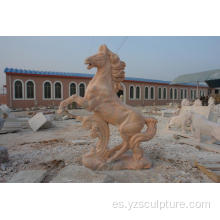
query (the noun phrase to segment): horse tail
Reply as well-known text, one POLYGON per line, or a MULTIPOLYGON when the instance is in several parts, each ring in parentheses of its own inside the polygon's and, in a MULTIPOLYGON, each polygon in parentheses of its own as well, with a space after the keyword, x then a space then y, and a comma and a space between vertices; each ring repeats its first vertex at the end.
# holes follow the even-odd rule
POLYGON ((145 123, 147 126, 147 128, 146 133, 138 133, 132 136, 129 143, 131 148, 132 149, 138 146, 139 146, 140 142, 148 141, 154 137, 156 133, 157 127, 157 123, 158 121, 154 118, 152 118, 148 117, 150 118, 145 118, 145 123))

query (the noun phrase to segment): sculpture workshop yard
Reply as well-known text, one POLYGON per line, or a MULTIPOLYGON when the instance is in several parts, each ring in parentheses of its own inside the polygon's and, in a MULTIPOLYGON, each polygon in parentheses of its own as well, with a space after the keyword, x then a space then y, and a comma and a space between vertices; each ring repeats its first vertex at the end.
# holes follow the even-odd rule
MULTIPOLYGON (((101 45, 97 53, 89 57, 84 61, 88 69, 97 68, 97 72, 89 83, 83 95, 73 94, 63 100, 62 91, 59 95, 60 99, 59 107, 44 107, 27 108, 24 112, 17 110, 11 116, 11 110, 5 105, 1 105, 1 128, 9 128, 1 131, 0 152, 0 182, 38 183, 59 182, 93 182, 112 183, 124 182, 128 183, 137 182, 190 182, 220 182, 220 151, 219 146, 220 138, 219 109, 214 98, 210 96, 208 100, 208 106, 203 106, 200 98, 204 98, 200 92, 198 82, 195 100, 191 101, 182 98, 181 105, 173 102, 166 106, 158 106, 132 107, 124 103, 123 97, 118 94, 123 88, 122 83, 125 79, 125 71, 126 63, 122 60, 105 45, 101 45), (75 102, 80 109, 75 109, 70 113, 67 108, 75 102)), ((22 82, 16 88, 20 98, 22 98, 22 82)), ((58 87, 62 90, 61 83, 58 87)), ((48 87, 50 92, 51 96, 51 87, 48 87)))
MULTIPOLYGON (((152 163, 151 169, 135 170, 109 170, 93 171, 83 166, 81 159, 82 155, 90 150, 90 148, 95 146, 96 139, 91 139, 88 131, 82 128, 80 122, 74 119, 66 120, 54 120, 54 127, 33 132, 29 126, 16 133, 1 134, 0 139, 0 145, 8 148, 9 156, 10 160, 6 167, 1 167, 0 172, 0 181, 3 182, 127 182, 151 182, 155 183, 160 182, 214 182, 200 171, 194 164, 195 161, 203 162, 212 161, 219 161, 219 153, 202 150, 188 144, 184 144, 173 136, 173 130, 167 130, 167 125, 170 119, 157 114, 153 115, 158 121, 157 132, 154 138, 147 142, 141 143, 145 155, 152 163)), ((110 132, 111 136, 110 140, 109 147, 113 147, 121 142, 120 135, 116 127, 110 125, 110 132)), ((70 110, 72 114, 83 116, 91 114, 83 109, 70 110)), ((17 118, 29 118, 28 111, 14 112, 17 118)), ((157 106, 157 111, 164 109, 173 109, 173 107, 165 106, 157 106)), ((152 117, 151 114, 145 113, 144 116, 152 117)), ((138 107, 137 110, 142 111, 143 107, 138 107)), ((153 109, 153 107, 148 107, 147 110, 153 109)), ((184 140, 188 138, 181 138, 184 140)))

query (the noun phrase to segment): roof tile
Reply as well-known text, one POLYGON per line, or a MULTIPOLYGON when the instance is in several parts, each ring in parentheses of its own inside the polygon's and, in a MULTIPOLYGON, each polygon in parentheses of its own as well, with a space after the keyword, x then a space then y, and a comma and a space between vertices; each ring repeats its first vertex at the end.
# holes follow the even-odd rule
MULTIPOLYGON (((26 74, 46 75, 64 76, 77 77, 84 77, 91 78, 95 75, 94 74, 80 73, 76 73, 60 72, 42 71, 30 70, 20 69, 12 68, 8 68, 6 67, 4 71, 5 73, 9 73, 26 74)), ((169 84, 172 82, 170 81, 157 80, 151 79, 140 78, 132 77, 127 77, 124 79, 130 81, 147 82, 158 83, 165 84, 169 84)), ((178 85, 183 85, 196 86, 196 84, 190 83, 186 83, 184 84, 180 84, 178 85)))

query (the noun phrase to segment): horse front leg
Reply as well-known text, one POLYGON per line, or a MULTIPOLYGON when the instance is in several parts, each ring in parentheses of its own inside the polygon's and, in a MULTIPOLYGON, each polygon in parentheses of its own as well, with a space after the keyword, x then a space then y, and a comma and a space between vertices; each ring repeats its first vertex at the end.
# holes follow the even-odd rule
POLYGON ((61 102, 58 110, 57 113, 60 114, 65 111, 65 110, 68 105, 73 103, 74 102, 75 102, 80 106, 84 108, 88 108, 88 102, 85 98, 77 96, 78 95, 73 95, 69 97, 61 102))

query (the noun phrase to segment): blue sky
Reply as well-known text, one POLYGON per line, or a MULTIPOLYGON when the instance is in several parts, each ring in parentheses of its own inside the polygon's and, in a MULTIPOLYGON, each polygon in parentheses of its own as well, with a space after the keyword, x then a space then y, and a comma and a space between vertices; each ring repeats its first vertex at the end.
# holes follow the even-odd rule
POLYGON ((9 67, 38 70, 87 73, 95 73, 95 69, 89 72, 84 64, 85 58, 97 52, 99 45, 105 44, 114 52, 118 51, 119 57, 127 63, 126 72, 127 76, 166 80, 171 80, 181 74, 190 73, 220 68, 220 37, 122 37, 97 37, 92 37, 0 37, 0 92, 2 89, 2 85, 5 81, 4 67, 9 67))

